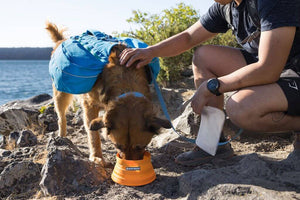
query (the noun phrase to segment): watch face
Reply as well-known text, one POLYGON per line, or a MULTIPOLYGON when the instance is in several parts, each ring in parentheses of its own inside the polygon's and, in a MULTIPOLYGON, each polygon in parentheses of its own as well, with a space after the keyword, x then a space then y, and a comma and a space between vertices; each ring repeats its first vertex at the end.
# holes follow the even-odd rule
POLYGON ((210 91, 216 91, 214 90, 218 89, 219 85, 219 83, 217 79, 212 79, 208 81, 207 86, 210 91))
POLYGON ((220 85, 219 86, 219 81, 215 78, 208 80, 207 85, 208 90, 212 93, 216 95, 219 95, 220 94, 218 90, 220 85))

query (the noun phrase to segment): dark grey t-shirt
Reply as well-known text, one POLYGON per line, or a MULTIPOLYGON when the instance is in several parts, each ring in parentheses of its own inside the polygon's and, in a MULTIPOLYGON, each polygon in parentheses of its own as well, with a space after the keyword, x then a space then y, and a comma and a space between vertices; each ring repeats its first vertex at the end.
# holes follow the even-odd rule
MULTIPOLYGON (((297 27, 296 33, 292 48, 290 53, 289 60, 297 55, 300 55, 300 0, 257 0, 258 14, 260 19, 261 29, 262 32, 286 26, 293 26, 297 27)), ((233 33, 236 37, 238 42, 240 42, 257 29, 249 16, 249 11, 247 10, 246 1, 248 0, 243 0, 238 7, 234 2, 231 3, 232 23, 235 29, 233 33)), ((218 3, 214 3, 210 8, 206 14, 201 17, 200 21, 203 26, 209 31, 215 33, 225 33, 228 29, 228 24, 225 18, 224 8, 218 3)), ((259 43, 259 37, 251 42, 244 45, 243 46, 244 49, 255 56, 257 56, 259 43)))

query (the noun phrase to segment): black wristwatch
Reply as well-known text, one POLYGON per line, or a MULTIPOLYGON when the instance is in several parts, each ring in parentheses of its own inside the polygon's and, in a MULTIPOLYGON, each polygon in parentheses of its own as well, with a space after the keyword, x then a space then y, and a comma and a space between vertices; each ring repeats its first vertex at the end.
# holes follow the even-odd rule
POLYGON ((213 94, 217 96, 219 96, 222 94, 219 91, 220 83, 218 79, 216 78, 212 78, 208 80, 207 83, 207 89, 213 94))

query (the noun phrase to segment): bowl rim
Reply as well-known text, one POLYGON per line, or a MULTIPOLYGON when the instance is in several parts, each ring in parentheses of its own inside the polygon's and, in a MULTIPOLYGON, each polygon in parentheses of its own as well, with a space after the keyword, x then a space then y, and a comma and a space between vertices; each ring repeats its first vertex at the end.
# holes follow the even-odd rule
POLYGON ((142 160, 128 160, 120 158, 119 152, 118 154, 117 152, 116 158, 116 162, 120 163, 118 164, 133 165, 144 165, 150 162, 151 164, 151 156, 150 152, 146 151, 145 150, 144 155, 142 160))

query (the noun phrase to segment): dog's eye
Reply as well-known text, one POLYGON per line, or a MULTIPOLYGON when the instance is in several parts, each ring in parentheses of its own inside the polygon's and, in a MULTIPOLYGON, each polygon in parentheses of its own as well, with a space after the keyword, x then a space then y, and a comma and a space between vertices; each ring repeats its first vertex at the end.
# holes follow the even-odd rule
POLYGON ((145 130, 150 132, 154 134, 158 134, 158 132, 156 132, 160 129, 159 128, 154 126, 150 126, 145 129, 145 130))
POLYGON ((113 127, 111 126, 106 126, 107 133, 108 132, 109 132, 113 130, 113 127))

